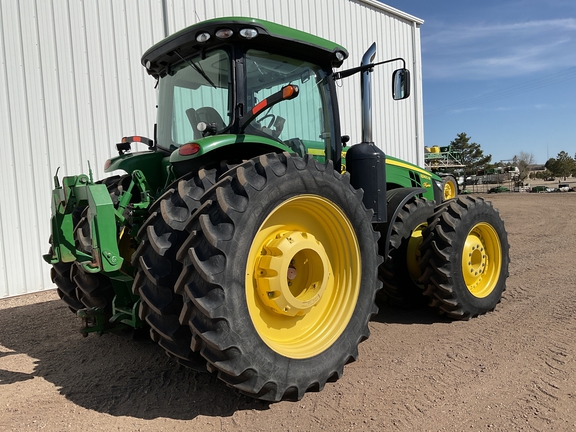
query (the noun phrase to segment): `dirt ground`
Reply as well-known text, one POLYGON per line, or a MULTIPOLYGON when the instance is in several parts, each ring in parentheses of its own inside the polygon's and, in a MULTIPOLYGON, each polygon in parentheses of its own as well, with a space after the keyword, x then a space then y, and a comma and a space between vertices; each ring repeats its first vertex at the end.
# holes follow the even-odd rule
POLYGON ((177 365, 157 345, 111 335, 82 337, 79 331, 80 323, 53 291, 0 300, 0 431, 171 431, 252 430, 273 431, 368 430, 417 431, 553 431, 576 431, 576 333, 575 258, 576 224, 570 222, 576 214, 576 193, 534 194, 507 193, 488 196, 504 218, 511 246, 510 278, 502 301, 494 312, 466 322, 448 322, 427 309, 409 310, 383 308, 371 323, 371 337, 360 345, 359 360, 345 367, 344 376, 318 393, 308 393, 301 401, 269 404, 243 397, 210 375, 201 375, 177 365))

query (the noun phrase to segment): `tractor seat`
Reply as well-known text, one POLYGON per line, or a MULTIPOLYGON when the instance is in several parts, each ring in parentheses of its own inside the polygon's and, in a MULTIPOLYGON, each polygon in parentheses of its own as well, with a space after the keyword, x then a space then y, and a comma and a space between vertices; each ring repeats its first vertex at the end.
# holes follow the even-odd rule
POLYGON ((203 107, 196 110, 196 115, 199 122, 212 123, 216 124, 216 129, 219 131, 225 128, 225 123, 217 110, 212 107, 203 107))

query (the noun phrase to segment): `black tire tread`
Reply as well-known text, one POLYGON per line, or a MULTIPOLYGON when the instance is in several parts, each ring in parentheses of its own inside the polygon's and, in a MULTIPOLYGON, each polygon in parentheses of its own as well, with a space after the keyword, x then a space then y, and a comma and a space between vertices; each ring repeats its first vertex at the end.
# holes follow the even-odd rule
MULTIPOLYGON (((90 273, 86 271, 79 262, 74 262, 71 269, 71 277, 77 287, 77 294, 79 299, 86 308, 97 308, 103 311, 111 317, 112 311, 112 303, 115 293, 109 278, 99 273, 90 273)), ((77 249, 88 254, 92 254, 89 220, 89 209, 85 208, 81 218, 74 230, 74 235, 77 249)))
POLYGON ((171 356, 177 358, 179 362, 196 370, 205 369, 205 361, 191 348, 193 336, 188 325, 181 325, 180 318, 186 300, 182 294, 174 289, 183 266, 177 259, 178 251, 188 235, 186 229, 191 217, 200 205, 200 199, 206 190, 213 186, 218 176, 230 168, 223 162, 218 168, 202 169, 197 173, 190 173, 171 185, 159 199, 150 208, 150 215, 139 231, 140 244, 132 259, 132 264, 137 270, 133 286, 133 292, 142 298, 139 316, 150 325, 150 336, 156 342, 171 356))
POLYGON ((57 293, 62 300, 66 303, 73 313, 75 313, 84 306, 78 297, 76 290, 77 286, 71 278, 70 273, 72 265, 71 263, 56 263, 51 270, 51 278, 57 287, 57 293))
MULTIPOLYGON (((358 204, 355 211, 360 212, 365 220, 370 221, 372 212, 365 209, 362 204, 362 192, 353 189, 350 185, 349 176, 336 173, 330 165, 323 165, 308 156, 304 158, 293 157, 288 154, 270 154, 255 158, 237 167, 205 194, 202 199, 204 204, 198 211, 188 229, 190 236, 181 249, 180 258, 185 264, 179 283, 179 290, 184 290, 189 301, 185 305, 181 319, 188 321, 195 336, 193 343, 208 363, 208 370, 217 372, 219 378, 242 393, 257 398, 272 401, 301 399, 306 391, 320 391, 327 381, 333 381, 342 376, 344 365, 356 359, 358 354, 357 345, 369 337, 368 320, 378 311, 374 301, 376 292, 380 286, 375 274, 367 295, 368 310, 359 327, 363 328, 357 335, 349 335, 349 339, 354 339, 348 352, 338 352, 334 367, 319 367, 313 378, 290 376, 281 382, 262 373, 263 365, 259 360, 243 354, 241 333, 254 328, 250 320, 235 325, 230 322, 230 308, 241 307, 234 298, 244 290, 244 284, 231 286, 224 280, 222 274, 228 263, 233 262, 231 244, 241 216, 250 212, 250 196, 265 189, 270 182, 305 171, 311 176, 310 184, 316 184, 316 180, 337 183, 348 190, 358 204)), ((379 235, 372 230, 371 224, 367 222, 372 240, 370 247, 377 257, 377 243, 379 235)), ((381 259, 377 259, 374 269, 381 263, 381 259)), ((302 193, 307 193, 302 183, 302 193)))
MULTIPOLYGON (((394 306, 409 307, 426 303, 422 287, 415 283, 411 278, 406 267, 406 253, 407 243, 411 236, 413 230, 422 223, 427 221, 434 211, 434 202, 421 198, 414 197, 403 206, 393 224, 389 242, 389 253, 384 262, 379 268, 379 277, 383 284, 383 289, 378 293, 381 299, 394 306)), ((380 251, 384 250, 385 236, 380 238, 380 251)))
POLYGON ((509 248, 506 230, 497 210, 487 201, 480 197, 464 196, 458 196, 457 198, 446 202, 436 208, 434 214, 429 220, 428 226, 423 233, 423 241, 421 246, 422 256, 421 262, 422 276, 419 281, 426 287, 424 293, 430 300, 430 306, 437 309, 439 313, 452 319, 465 320, 493 310, 500 301, 502 292, 506 289, 505 283, 508 276, 509 254, 509 248), (480 221, 486 221, 494 227, 500 237, 502 258, 502 267, 499 280, 493 292, 486 301, 479 302, 466 293, 465 285, 462 279, 460 263, 459 245, 471 227, 480 221))

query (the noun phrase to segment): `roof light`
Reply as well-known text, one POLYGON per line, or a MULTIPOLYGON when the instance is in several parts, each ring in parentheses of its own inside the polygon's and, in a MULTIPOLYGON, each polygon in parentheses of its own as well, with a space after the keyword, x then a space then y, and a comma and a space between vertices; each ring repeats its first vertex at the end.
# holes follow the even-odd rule
POLYGON ((258 34, 257 30, 256 30, 252 28, 245 28, 240 30, 239 34, 246 39, 250 39, 254 38, 259 35, 258 34))
POLYGON ((345 56, 343 52, 341 51, 336 51, 335 55, 337 60, 339 61, 343 61, 345 58, 345 56))
POLYGON ((221 38, 219 39, 224 39, 228 38, 232 36, 234 32, 230 29, 225 28, 219 30, 215 33, 216 37, 221 38))
POLYGON ((179 155, 184 156, 188 156, 193 155, 199 152, 201 148, 199 144, 195 143, 188 143, 186 144, 185 144, 179 148, 179 155))
POLYGON ((206 42, 210 39, 211 35, 209 33, 205 32, 201 33, 196 36, 196 41, 200 43, 202 43, 206 42))

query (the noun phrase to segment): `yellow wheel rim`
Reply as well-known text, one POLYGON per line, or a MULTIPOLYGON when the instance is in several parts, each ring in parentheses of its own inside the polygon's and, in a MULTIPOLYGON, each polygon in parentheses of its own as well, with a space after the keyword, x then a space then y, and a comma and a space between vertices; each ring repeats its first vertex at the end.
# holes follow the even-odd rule
POLYGON ((354 312, 360 289, 361 273, 361 260, 359 244, 354 230, 349 220, 341 209, 325 198, 314 195, 300 195, 283 202, 272 211, 258 230, 250 248, 246 269, 246 297, 248 310, 256 330, 261 338, 271 349, 284 356, 297 359, 309 358, 322 352, 332 345, 344 331, 354 312))
POLYGON ((462 261, 462 268, 464 280, 468 289, 475 297, 482 298, 486 297, 492 293, 498 282, 502 265, 502 253, 500 239, 495 229, 489 223, 479 223, 473 227, 467 236, 463 250, 462 261))
POLYGON ((453 181, 449 180, 447 180, 444 185, 444 199, 447 200, 455 198, 457 195, 457 191, 456 186, 453 181))
POLYGON ((408 272, 411 279, 412 279, 416 284, 422 273, 420 267, 421 254, 419 247, 422 242, 422 234, 423 230, 427 227, 427 223, 422 223, 415 228, 412 233, 408 241, 407 250, 406 260, 408 272))

